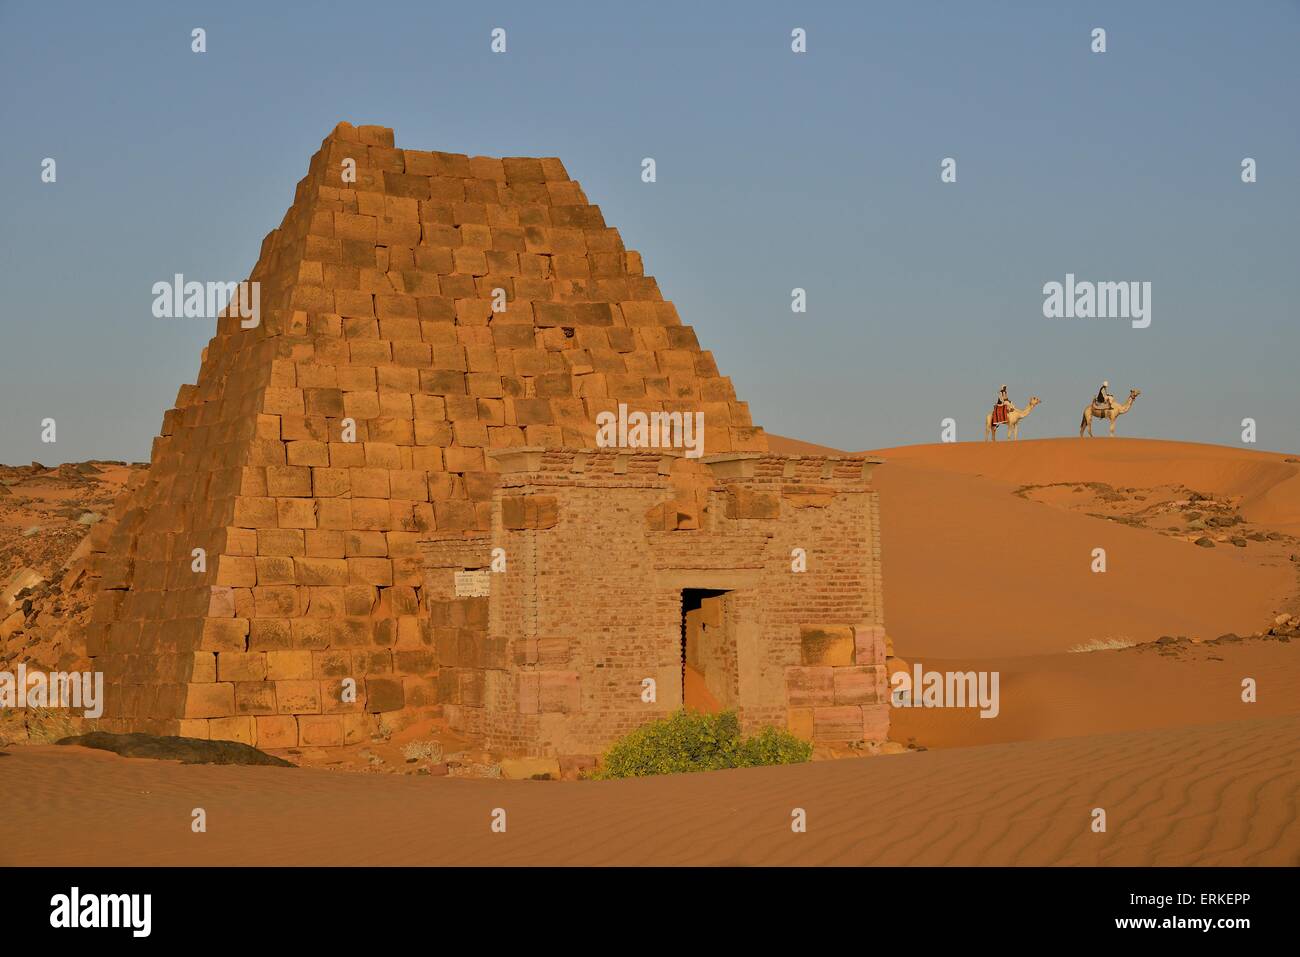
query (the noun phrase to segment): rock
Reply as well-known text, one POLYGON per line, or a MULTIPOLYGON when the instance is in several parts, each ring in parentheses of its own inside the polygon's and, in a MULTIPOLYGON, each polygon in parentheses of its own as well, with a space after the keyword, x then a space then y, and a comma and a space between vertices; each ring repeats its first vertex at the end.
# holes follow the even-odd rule
POLYGON ((1203 536, 1194 542, 1195 545, 1206 548, 1211 548, 1215 547, 1215 543, 1210 537, 1203 536))
POLYGON ((1292 621, 1292 615, 1284 613, 1275 617, 1274 622, 1274 626, 1285 626, 1292 621))
POLYGON ((32 589, 46 581, 43 575, 31 567, 23 566, 15 571, 0 590, 0 609, 7 608, 17 597, 21 593, 27 590, 32 589))
POLYGON ((175 736, 157 736, 140 733, 118 734, 103 732, 66 737, 56 742, 60 745, 74 745, 113 752, 125 757, 138 757, 180 761, 185 764, 219 764, 264 765, 283 767, 296 767, 292 763, 265 753, 245 744, 231 741, 198 739, 175 736))
POLYGON ((23 531, 22 536, 25 538, 30 538, 35 536, 42 531, 42 527, 38 525, 34 525, 27 528, 23 531))
POLYGON ((441 763, 443 758, 443 749, 441 743, 437 741, 420 741, 407 743, 403 749, 403 756, 409 764, 421 761, 432 763, 441 763))
POLYGON ((555 758, 507 758, 500 760, 501 776, 510 780, 526 780, 530 779, 547 780, 561 780, 561 771, 559 761, 555 758))
POLYGON ((78 524, 85 525, 93 525, 102 520, 103 516, 94 512, 87 511, 80 515, 78 519, 78 524))
POLYGON ((25 621, 25 617, 21 609, 17 609, 0 623, 0 642, 7 640, 23 628, 25 621))
POLYGON ((1244 538, 1239 536, 1235 536, 1230 539, 1231 544, 1237 547, 1247 547, 1247 540, 1244 538))

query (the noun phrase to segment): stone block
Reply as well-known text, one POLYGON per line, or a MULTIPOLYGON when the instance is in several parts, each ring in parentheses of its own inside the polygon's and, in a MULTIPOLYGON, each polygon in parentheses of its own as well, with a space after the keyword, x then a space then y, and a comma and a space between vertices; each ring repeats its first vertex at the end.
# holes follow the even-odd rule
POLYGON ((830 667, 812 667, 792 666, 786 668, 786 684, 787 700, 790 707, 808 707, 822 705, 832 705, 834 701, 834 669, 830 667))
POLYGON ((808 666, 824 665, 837 667, 855 664, 855 640, 854 629, 849 626, 823 625, 800 625, 800 637, 801 663, 808 666))

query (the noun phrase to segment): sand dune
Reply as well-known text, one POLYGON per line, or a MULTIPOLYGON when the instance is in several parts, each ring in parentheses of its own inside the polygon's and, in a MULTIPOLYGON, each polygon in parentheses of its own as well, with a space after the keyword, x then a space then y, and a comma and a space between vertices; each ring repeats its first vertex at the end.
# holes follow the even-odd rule
POLYGON ((1300 864, 1300 835, 1294 797, 1300 787, 1300 767, 1292 760, 1300 733, 1300 716, 1216 726, 1014 744, 615 782, 557 783, 435 779, 251 767, 184 766, 55 747, 13 749, 0 760, 0 864, 288 864, 292 865, 585 864, 968 864, 1262 864, 1300 864), (1091 811, 1099 806, 1108 814, 1106 834, 1090 831, 1091 811), (207 810, 208 832, 190 833, 192 808, 207 810), (791 833, 792 809, 806 810, 808 833, 791 833), (490 832, 493 808, 506 809, 507 833, 490 832))
MULTIPOLYGON (((1071 655, 1070 648, 1105 639, 1147 643, 1164 635, 1213 638, 1229 631, 1245 635, 1268 629, 1278 613, 1297 613, 1296 521, 1300 518, 1300 464, 1287 455, 1188 443, 1107 438, 910 446, 878 451, 887 462, 874 471, 882 509, 886 624, 900 658, 936 671, 998 671, 1002 712, 994 719, 980 719, 975 709, 895 709, 891 737, 934 749, 1066 738, 1289 715, 1300 711, 1300 644, 1275 640, 1178 644, 1071 655), (1240 515, 1241 524, 1189 533, 1186 517, 1203 506, 1178 506, 1193 492, 1214 500, 1215 515, 1240 515), (1240 682, 1248 676, 1259 683, 1259 702, 1242 703, 1240 682), (1092 549, 1106 550, 1107 572, 1092 572, 1092 549), (1191 544, 1200 533, 1220 539, 1214 549, 1191 544), (1223 540, 1252 533, 1242 548, 1223 540)), ((779 436, 772 445, 794 453, 779 436)))
POLYGON ((1227 632, 1249 633, 1267 625, 1294 598, 1297 568, 1275 549, 1256 558, 1256 548, 1198 548, 1186 541, 1018 497, 1013 491, 1026 485, 1095 482, 1141 489, 1178 483, 1208 494, 1242 497, 1240 513, 1284 532, 1300 511, 1300 471, 1280 455, 1146 440, 1078 439, 918 446, 880 451, 887 461, 874 472, 881 503, 887 624, 899 654, 950 657, 1049 653, 1108 637, 1147 642, 1163 635, 1214 636, 1227 632), (1108 571, 1102 575, 1090 571, 1093 548, 1105 548, 1108 571))
POLYGON ((891 714, 891 737, 897 741, 942 748, 1084 736, 1147 729, 1163 729, 1295 715, 1300 709, 1300 645, 1269 638, 1226 643, 1154 645, 1097 653, 953 659, 923 656, 917 659, 927 670, 963 672, 984 670, 999 672, 1000 711, 996 718, 980 718, 977 709, 895 708, 891 714), (1242 701, 1242 680, 1249 677, 1257 681, 1258 697, 1254 704, 1242 701))

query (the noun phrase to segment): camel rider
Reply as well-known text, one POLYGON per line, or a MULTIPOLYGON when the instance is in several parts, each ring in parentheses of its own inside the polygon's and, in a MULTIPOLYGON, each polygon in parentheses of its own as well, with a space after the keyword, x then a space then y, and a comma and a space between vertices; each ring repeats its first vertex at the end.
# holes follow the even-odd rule
POLYGON ((1113 407, 1114 402, 1113 397, 1109 391, 1109 382, 1104 380, 1095 400, 1095 404, 1099 406, 1104 406, 1108 408, 1113 407))
POLYGON ((1006 422, 1012 407, 1008 394, 1008 387, 1004 383, 1000 388, 993 412, 993 423, 999 423, 1006 422))

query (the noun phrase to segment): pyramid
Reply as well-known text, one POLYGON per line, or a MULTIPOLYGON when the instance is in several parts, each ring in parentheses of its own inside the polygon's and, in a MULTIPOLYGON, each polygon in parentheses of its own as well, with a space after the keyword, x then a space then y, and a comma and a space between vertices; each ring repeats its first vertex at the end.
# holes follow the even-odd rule
MULTIPOLYGON (((507 448, 580 449, 597 445, 596 417, 619 409, 703 413, 707 452, 765 452, 767 440, 714 361, 619 236, 556 158, 492 158, 399 149, 389 128, 341 124, 325 138, 279 227, 266 236, 250 279, 260 284, 261 322, 247 329, 236 315, 219 318, 194 385, 183 385, 153 444, 150 469, 90 537, 94 574, 100 576, 85 648, 107 683, 102 728, 238 740, 265 748, 342 745, 439 710, 441 690, 433 624, 423 590, 420 543, 480 538, 490 529, 497 477, 488 452, 507 448)), ((452 627, 481 613, 472 601, 438 609, 452 627)))

